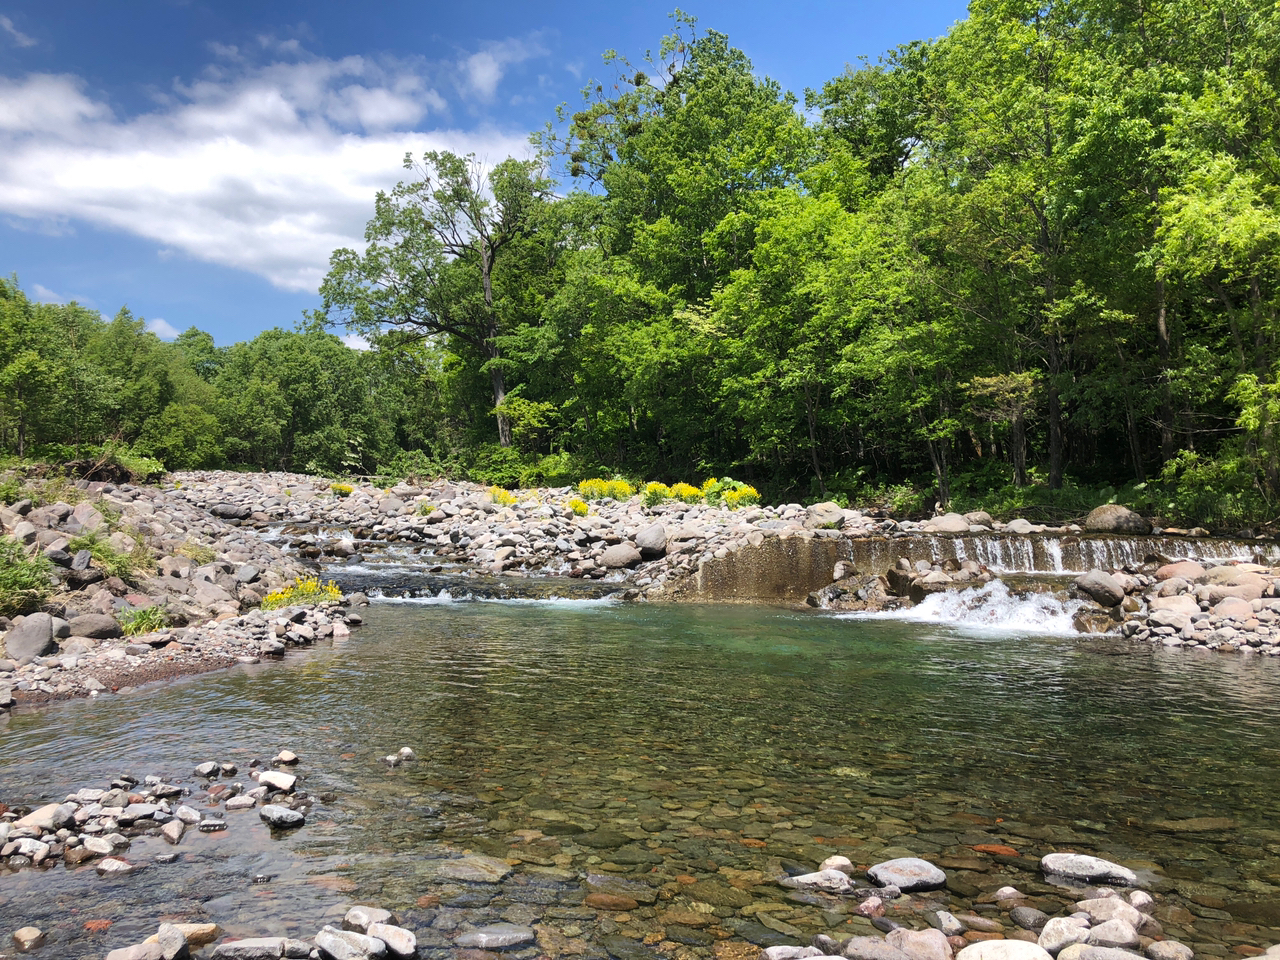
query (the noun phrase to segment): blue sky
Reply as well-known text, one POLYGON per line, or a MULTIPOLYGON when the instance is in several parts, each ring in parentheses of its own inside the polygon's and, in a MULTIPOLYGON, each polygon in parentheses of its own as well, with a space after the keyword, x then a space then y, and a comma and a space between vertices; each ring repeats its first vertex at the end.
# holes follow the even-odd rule
MULTIPOLYGON (((444 148, 495 162, 510 154, 527 155, 527 135, 553 118, 557 103, 576 104, 588 79, 613 79, 600 56, 609 47, 637 61, 669 31, 674 3, 641 1, 612 6, 562 3, 321 2, 213 0, 123 0, 119 2, 0 0, 0 274, 16 273, 28 296, 44 301, 76 300, 110 315, 126 304, 165 338, 196 325, 226 345, 274 326, 290 327, 311 307, 333 248, 358 245, 377 190, 395 185, 404 153, 444 148)), ((757 68, 800 96, 864 57, 873 59, 897 44, 940 35, 967 12, 959 0, 761 3, 684 0, 683 9, 745 51, 757 68)))

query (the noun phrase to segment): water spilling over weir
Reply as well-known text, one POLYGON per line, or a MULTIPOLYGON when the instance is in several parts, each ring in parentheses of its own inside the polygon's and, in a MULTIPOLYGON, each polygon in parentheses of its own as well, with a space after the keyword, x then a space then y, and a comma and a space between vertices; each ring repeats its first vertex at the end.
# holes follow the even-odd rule
POLYGON ((975 534, 961 535, 904 533, 892 536, 849 539, 849 558, 859 570, 869 573, 882 572, 894 566, 899 558, 935 562, 973 560, 998 573, 1080 574, 1092 569, 1114 570, 1139 565, 1154 557, 1161 562, 1188 559, 1216 562, 1248 560, 1272 564, 1280 560, 1280 544, 1270 541, 1154 536, 1127 536, 1100 534, 975 534))

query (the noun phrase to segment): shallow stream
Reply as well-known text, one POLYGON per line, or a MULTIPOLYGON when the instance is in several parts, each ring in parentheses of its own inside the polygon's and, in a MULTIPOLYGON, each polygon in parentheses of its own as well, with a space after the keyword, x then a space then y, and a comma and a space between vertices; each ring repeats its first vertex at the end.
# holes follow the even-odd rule
POLYGON ((189 834, 176 849, 156 837, 137 838, 127 856, 149 866, 128 878, 104 880, 90 866, 0 873, 0 935, 31 922, 50 935, 38 956, 93 957, 151 934, 162 919, 215 920, 229 934, 310 936, 355 901, 388 907, 417 932, 424 956, 452 956, 455 937, 470 927, 505 921, 539 928, 541 942, 507 954, 642 957, 663 941, 689 957, 711 956, 714 942, 804 943, 817 931, 839 936, 872 931, 840 903, 790 895, 774 878, 838 852, 863 865, 910 852, 944 866, 952 885, 915 903, 960 912, 1008 882, 1053 914, 1072 896, 1043 885, 1035 861, 1056 849, 1094 853, 1136 868, 1166 906, 1165 930, 1207 956, 1280 941, 1280 662, 1147 648, 1115 640, 891 620, 854 619, 764 608, 627 605, 599 601, 376 602, 353 637, 268 664, 0 718, 0 802, 36 804, 127 773, 156 774, 196 787, 191 768, 204 759, 248 763, 291 748, 316 806, 300 831, 274 839, 253 812, 230 813, 225 834, 189 834), (515 870, 499 884, 451 880, 441 865, 469 854, 507 859, 515 870), (634 909, 587 906, 587 875, 614 875, 634 909), (390 770, 379 759, 405 745, 419 761, 390 770), (181 855, 172 865, 150 862, 169 850, 181 855))

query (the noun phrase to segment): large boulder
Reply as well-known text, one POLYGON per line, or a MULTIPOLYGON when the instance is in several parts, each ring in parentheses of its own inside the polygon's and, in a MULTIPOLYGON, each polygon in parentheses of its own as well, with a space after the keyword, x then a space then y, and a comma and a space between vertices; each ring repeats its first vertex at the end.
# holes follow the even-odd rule
POLYGON ((665 526, 660 523, 655 523, 636 534, 635 543, 642 557, 646 559, 656 559, 666 555, 668 535, 665 526))
POLYGON ((111 615, 90 613, 74 617, 70 622, 70 632, 72 636, 94 639, 111 639, 121 637, 123 633, 121 626, 111 615))
POLYGON ((839 505, 833 502, 824 502, 812 505, 806 508, 804 525, 807 529, 840 528, 844 521, 844 511, 839 505))
POLYGON ((1076 588, 1101 605, 1107 607, 1114 607, 1123 601, 1125 595, 1123 587, 1117 579, 1104 571, 1093 569, 1079 577, 1075 582, 1076 588))
POLYGON ((28 615, 9 630, 4 639, 4 645, 8 658, 16 661, 20 666, 31 663, 36 658, 54 653, 58 650, 54 635, 54 619, 49 613, 37 612, 28 615))
POLYGON ((95 532, 103 526, 105 520, 102 514, 88 502, 82 502, 76 506, 63 523, 63 529, 73 535, 86 534, 95 532))
POLYGON ((618 569, 634 567, 642 561, 642 555, 636 547, 628 543, 620 543, 609 547, 604 550, 600 558, 600 564, 609 569, 618 569))
POLYGON ((1128 508, 1118 504, 1105 504, 1093 509, 1085 519, 1084 530, 1091 532, 1146 535, 1151 533, 1152 527, 1149 521, 1128 508))
POLYGON ((209 511, 216 517, 226 520, 241 520, 248 519, 252 512, 251 507, 245 504, 239 504, 225 502, 212 505, 209 511))
POLYGON ((956 533, 962 534, 970 532, 970 522, 966 517, 956 513, 948 513, 928 521, 922 528, 925 532, 950 533, 956 533))

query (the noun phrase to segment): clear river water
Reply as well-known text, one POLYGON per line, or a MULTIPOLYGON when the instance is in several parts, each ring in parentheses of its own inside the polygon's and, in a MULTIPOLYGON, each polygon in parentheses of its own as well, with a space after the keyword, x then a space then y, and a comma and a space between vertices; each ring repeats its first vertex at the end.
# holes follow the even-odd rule
POLYGON ((0 802, 41 804, 121 774, 157 775, 201 790, 192 768, 204 759, 249 764, 288 747, 315 805, 304 828, 274 838, 253 812, 229 812, 226 832, 188 835, 172 849, 158 837, 137 837, 127 856, 146 867, 128 878, 105 879, 89 865, 0 873, 0 957, 15 927, 34 922, 50 939, 38 955, 86 959, 142 939, 164 919, 216 921, 229 934, 310 936, 354 902, 388 907, 418 934, 423 956, 455 956, 458 936, 500 921, 536 928, 540 941, 508 951, 508 956, 712 957, 718 944, 806 943, 814 933, 871 933, 847 903, 789 892, 774 881, 839 852, 861 866, 910 853, 944 866, 951 885, 895 908, 899 921, 923 927, 925 909, 969 910, 1009 882, 1052 915, 1075 895, 1045 884, 1035 865, 1043 854, 1064 849, 1095 854, 1135 867, 1160 900, 1165 931, 1211 957, 1280 939, 1280 661, 1162 650, 1105 638, 1045 634, 1006 618, 997 629, 736 606, 627 605, 590 600, 550 602, 375 602, 353 636, 267 663, 0 718, 0 802), (501 883, 471 883, 444 866, 476 855, 504 859, 514 869, 501 883), (419 760, 392 770, 380 760, 406 745, 419 760))

